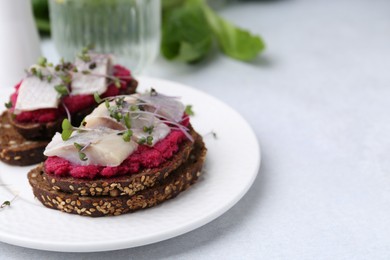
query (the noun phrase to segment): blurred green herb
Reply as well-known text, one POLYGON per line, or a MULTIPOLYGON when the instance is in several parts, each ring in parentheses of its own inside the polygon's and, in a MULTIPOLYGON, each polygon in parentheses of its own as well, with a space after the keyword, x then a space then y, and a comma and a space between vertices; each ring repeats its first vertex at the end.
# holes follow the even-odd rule
POLYGON ((46 35, 50 34, 50 26, 49 13, 48 0, 32 0, 33 11, 35 19, 36 25, 38 29, 41 34, 46 35))
POLYGON ((248 61, 254 59, 265 47, 263 40, 258 36, 252 34, 248 31, 235 26, 216 14, 208 5, 206 0, 166 0, 163 11, 163 21, 162 44, 161 49, 164 56, 168 59, 173 59, 182 60, 188 62, 195 62, 205 58, 210 51, 214 40, 218 43, 219 48, 227 55, 237 60, 248 61))

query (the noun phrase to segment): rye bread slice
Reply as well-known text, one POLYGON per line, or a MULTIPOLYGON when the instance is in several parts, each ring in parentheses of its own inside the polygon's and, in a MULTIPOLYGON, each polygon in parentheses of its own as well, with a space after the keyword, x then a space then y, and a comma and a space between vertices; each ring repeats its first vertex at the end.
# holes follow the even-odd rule
MULTIPOLYGON (((65 116, 60 117, 55 121, 42 124, 40 123, 22 123, 18 122, 13 118, 12 113, 9 113, 9 121, 13 126, 25 139, 30 140, 51 140, 55 133, 61 131, 61 125, 63 120, 65 116)), ((80 124, 86 115, 90 114, 97 105, 96 106, 92 106, 86 109, 80 111, 72 115, 72 124, 76 126, 80 125, 80 124)), ((138 83, 134 78, 128 85, 125 90, 121 91, 120 95, 134 94, 138 85, 138 83)))
POLYGON ((23 166, 35 164, 44 161, 46 157, 42 154, 44 150, 49 141, 28 141, 16 131, 9 121, 8 112, 6 111, 1 114, 0 119, 0 160, 8 164, 18 166, 23 166))
POLYGON ((157 183, 162 181, 166 178, 184 162, 188 159, 191 152, 194 148, 196 142, 202 142, 202 137, 189 126, 191 136, 192 136, 195 142, 193 142, 187 139, 179 146, 179 151, 175 153, 171 159, 165 162, 158 167, 142 170, 138 173, 127 176, 121 176, 109 178, 97 178, 92 180, 84 179, 79 179, 71 177, 65 177, 57 176, 52 174, 44 173, 43 177, 48 183, 52 190, 62 191, 68 193, 80 196, 108 196, 115 197, 121 195, 133 195, 140 191, 153 186, 157 183))
POLYGON ((59 210, 63 212, 85 216, 95 217, 110 216, 115 216, 136 211, 142 209, 152 207, 176 196, 196 182, 201 173, 207 150, 204 145, 202 139, 197 139, 193 150, 187 161, 181 165, 163 181, 152 187, 143 190, 133 195, 123 195, 115 197, 105 196, 100 196, 86 197, 53 190, 43 178, 44 174, 42 164, 28 173, 28 177, 30 184, 33 188, 33 192, 36 198, 46 207, 59 210))

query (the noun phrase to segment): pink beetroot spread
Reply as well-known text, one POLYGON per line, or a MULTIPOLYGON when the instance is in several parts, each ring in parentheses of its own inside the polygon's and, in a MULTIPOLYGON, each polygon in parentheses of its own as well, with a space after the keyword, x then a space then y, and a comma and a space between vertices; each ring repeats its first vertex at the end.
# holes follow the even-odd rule
POLYGON ((167 137, 157 143, 152 147, 142 145, 124 161, 118 167, 98 166, 94 165, 86 166, 75 165, 68 161, 59 157, 49 157, 45 162, 45 169, 46 173, 61 176, 71 176, 75 178, 81 178, 92 179, 98 177, 104 177, 106 178, 134 173, 136 173, 145 168, 152 168, 157 167, 170 158, 178 151, 180 143, 181 143, 187 138, 184 133, 178 130, 174 130, 169 133, 167 137))
MULTIPOLYGON (((63 106, 61 106, 57 109, 42 109, 31 111, 26 111, 21 113, 16 116, 16 121, 23 123, 44 123, 51 122, 57 120, 61 116, 67 115, 63 106)), ((68 109, 71 114, 75 113, 82 110, 95 105, 97 103, 94 99, 93 95, 77 95, 73 96, 67 96, 63 98, 62 102, 68 109)), ((123 77, 120 88, 118 88, 113 84, 109 85, 107 91, 101 96, 103 97, 119 95, 120 90, 125 89, 127 85, 131 80, 131 75, 130 71, 123 67, 119 65, 114 65, 114 76, 119 78, 123 77)), ((15 92, 11 96, 11 101, 14 107, 15 106, 18 94, 18 90, 22 82, 15 86, 15 92)))

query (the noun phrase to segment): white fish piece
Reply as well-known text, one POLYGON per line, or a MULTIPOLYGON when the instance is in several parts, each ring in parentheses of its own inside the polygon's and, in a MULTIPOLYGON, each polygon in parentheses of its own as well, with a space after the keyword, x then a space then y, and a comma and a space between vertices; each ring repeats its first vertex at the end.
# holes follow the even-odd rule
MULTIPOLYGON (((125 130, 126 128, 123 122, 117 122, 114 118, 110 117, 110 113, 105 104, 106 103, 102 103, 89 114, 84 120, 86 129, 87 128, 92 128, 105 127, 118 130, 125 130)), ((135 104, 139 95, 140 94, 133 94, 135 95, 130 95, 125 97, 124 101, 128 103, 128 105, 135 104)), ((110 103, 109 101, 110 106, 115 106, 115 101, 111 101, 110 103)))
POLYGON ((153 138, 152 143, 148 146, 153 146, 159 141, 163 139, 169 134, 171 130, 170 127, 157 118, 150 114, 140 114, 140 115, 137 119, 133 119, 132 122, 132 126, 133 136, 137 142, 141 139, 143 138, 147 138, 148 136, 152 136, 153 138), (153 127, 151 134, 148 133, 144 131, 144 126, 149 127, 153 127))
POLYGON ((72 72, 71 95, 77 95, 92 94, 96 92, 99 94, 106 92, 107 88, 107 80, 106 75, 112 75, 112 58, 110 55, 100 54, 89 54, 91 58, 91 62, 86 62, 78 58, 75 62, 74 66, 75 65, 78 71, 78 72, 72 72), (83 74, 82 71, 90 71, 90 74, 83 74), (93 68, 89 67, 94 63, 96 66, 93 68))
POLYGON ((157 113, 163 116, 172 121, 177 122, 181 122, 185 108, 184 104, 179 101, 177 97, 166 96, 166 95, 156 92, 152 94, 154 92, 146 92, 139 97, 139 99, 147 103, 146 108, 149 111, 157 113))
POLYGON ((74 132, 69 140, 63 141, 60 134, 58 132, 53 138, 44 151, 44 155, 49 156, 57 156, 65 159, 74 164, 85 166, 88 165, 95 165, 115 167, 120 165, 127 157, 137 149, 138 145, 135 141, 125 142, 120 134, 118 135, 119 132, 111 129, 97 129, 92 131, 79 132, 74 132), (74 144, 75 142, 83 146, 87 146, 82 152, 86 154, 87 161, 82 161, 79 157, 78 151, 74 144))
MULTIPOLYGON (((135 111, 130 113, 131 129, 133 132, 133 137, 137 142, 141 139, 150 136, 154 137, 151 146, 152 146, 159 141, 165 138, 170 132, 170 127, 157 118, 152 112, 144 111, 135 111), (144 129, 145 125, 147 127, 152 127, 153 131, 150 133, 145 132, 144 129)), ((119 123, 115 118, 110 117, 110 113, 104 103, 102 103, 89 115, 84 120, 86 128, 95 128, 104 127, 119 130, 125 130, 126 127, 122 119, 119 123)), ((132 105, 137 103, 140 96, 139 94, 126 96, 124 99, 127 109, 132 105)), ((115 101, 111 101, 109 106, 115 106, 115 101)))
POLYGON ((61 84, 61 78, 54 76, 55 73, 53 69, 48 67, 43 67, 35 65, 30 68, 35 68, 41 71, 43 76, 52 75, 52 79, 49 83, 47 79, 40 80, 37 76, 29 76, 25 78, 22 82, 20 87, 18 91, 18 97, 15 105, 15 109, 14 113, 18 114, 23 111, 31 111, 39 109, 52 108, 57 108, 59 104, 59 97, 58 93, 55 89, 55 86, 61 84))

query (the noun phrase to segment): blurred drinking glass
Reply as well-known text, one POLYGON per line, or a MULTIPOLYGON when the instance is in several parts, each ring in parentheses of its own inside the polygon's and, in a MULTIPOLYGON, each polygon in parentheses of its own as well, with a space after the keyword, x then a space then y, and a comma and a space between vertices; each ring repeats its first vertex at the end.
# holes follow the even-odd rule
POLYGON ((67 60, 72 61, 77 53, 85 46, 92 44, 97 52, 114 54, 117 62, 128 67, 134 74, 139 74, 149 65, 154 61, 159 51, 160 38, 161 6, 160 0, 50 0, 50 13, 53 39, 59 54, 67 60))

